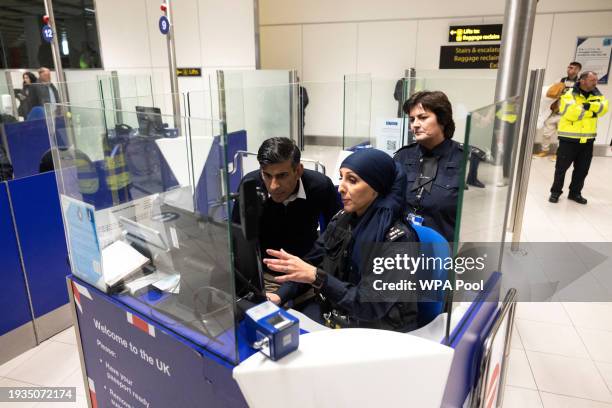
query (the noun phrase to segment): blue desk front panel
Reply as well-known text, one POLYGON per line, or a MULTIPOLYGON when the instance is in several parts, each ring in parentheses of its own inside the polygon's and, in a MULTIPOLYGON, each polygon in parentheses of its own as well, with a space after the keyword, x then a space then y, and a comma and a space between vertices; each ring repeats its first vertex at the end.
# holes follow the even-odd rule
POLYGON ((232 375, 232 368, 207 351, 194 345, 143 315, 78 279, 71 276, 70 280, 76 304, 78 324, 90 392, 98 407, 111 407, 120 399, 133 406, 142 406, 143 399, 157 407, 179 407, 183 408, 198 407, 247 407, 246 401, 232 375))
POLYGON ((3 181, 0 185, 0 275, 2 282, 2 294, 0 297, 0 336, 15 329, 32 320, 30 310, 24 278, 20 262, 16 236, 14 232, 13 221, 10 209, 7 192, 7 183, 3 181))
POLYGON ((7 182, 14 208, 16 223, 22 250, 35 317, 39 317, 68 303, 68 296, 65 284, 65 278, 70 272, 64 231, 54 171, 7 182))
POLYGON ((477 299, 473 302, 461 321, 450 336, 450 347, 454 348, 455 352, 443 400, 442 408, 461 407, 473 388, 478 378, 484 341, 490 330, 497 314, 501 280, 500 272, 494 272, 487 282, 483 291, 477 299))

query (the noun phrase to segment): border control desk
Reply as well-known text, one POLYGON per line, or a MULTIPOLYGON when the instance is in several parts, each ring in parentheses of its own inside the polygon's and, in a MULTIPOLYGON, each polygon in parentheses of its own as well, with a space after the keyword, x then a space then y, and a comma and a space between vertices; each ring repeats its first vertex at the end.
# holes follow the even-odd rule
POLYGON ((304 327, 316 330, 316 323, 293 311, 301 321, 300 349, 277 362, 271 361, 247 345, 243 324, 230 328, 213 342, 203 346, 202 335, 146 306, 144 299, 129 299, 121 295, 110 296, 72 276, 69 281, 76 315, 81 357, 92 407, 122 406, 122 400, 133 407, 196 407, 200 406, 221 407, 281 407, 398 406, 439 407, 442 399, 454 352, 452 348, 413 335, 384 331, 359 329, 305 331, 304 327))

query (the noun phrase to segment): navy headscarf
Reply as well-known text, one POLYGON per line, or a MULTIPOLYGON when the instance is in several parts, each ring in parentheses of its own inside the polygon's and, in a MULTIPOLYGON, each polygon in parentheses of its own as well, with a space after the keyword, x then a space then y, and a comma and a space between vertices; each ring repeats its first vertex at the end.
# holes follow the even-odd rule
POLYGON ((405 193, 407 182, 403 167, 384 152, 374 149, 365 149, 357 151, 346 158, 339 168, 347 168, 352 170, 371 187, 378 192, 378 196, 362 216, 353 231, 354 242, 352 254, 352 260, 358 268, 361 268, 361 250, 376 242, 384 242, 386 234, 393 224, 400 218, 405 207, 405 193))

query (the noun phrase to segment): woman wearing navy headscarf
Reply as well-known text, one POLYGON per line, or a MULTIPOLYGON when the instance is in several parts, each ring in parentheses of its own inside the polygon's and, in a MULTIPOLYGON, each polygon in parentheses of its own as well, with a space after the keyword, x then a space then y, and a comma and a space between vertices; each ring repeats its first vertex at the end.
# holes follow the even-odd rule
MULTIPOLYGON (((346 158, 340 166, 340 183, 338 188, 344 207, 332 220, 310 254, 305 257, 311 264, 282 250, 268 250, 267 254, 275 258, 268 258, 263 261, 270 269, 285 274, 276 278, 278 282, 290 282, 282 286, 295 286, 295 282, 312 286, 321 296, 316 296, 310 304, 301 310, 305 314, 332 327, 366 327, 392 330, 405 332, 416 328, 417 302, 404 292, 400 301, 396 294, 382 296, 377 300, 372 300, 372 282, 382 275, 374 274, 371 264, 373 253, 381 249, 375 245, 387 242, 417 242, 417 237, 413 229, 402 221, 405 199, 406 178, 402 167, 384 152, 374 149, 364 149, 356 152, 346 158)), ((290 299, 281 297, 270 299, 282 304, 290 299)), ((280 293, 290 293, 289 289, 284 292, 281 287, 280 293)))

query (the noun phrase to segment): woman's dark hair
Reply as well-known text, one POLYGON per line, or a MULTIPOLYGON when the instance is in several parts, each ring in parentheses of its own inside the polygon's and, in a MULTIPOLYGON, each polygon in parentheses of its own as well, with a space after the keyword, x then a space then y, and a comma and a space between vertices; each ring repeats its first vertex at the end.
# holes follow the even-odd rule
POLYGON ((419 105, 422 105, 423 109, 433 112, 436 116, 438 123, 442 126, 445 138, 450 139, 453 137, 455 129, 455 124, 453 119, 452 108, 450 101, 444 93, 440 91, 422 91, 414 94, 403 104, 403 111, 408 115, 413 108, 419 105))
POLYGON ((276 137, 267 139, 263 142, 258 151, 257 159, 261 167, 271 164, 276 164, 291 160, 294 168, 300 163, 301 153, 294 141, 288 138, 282 137, 276 137))
POLYGON ((31 72, 27 71, 22 75, 22 79, 24 74, 25 75, 29 77, 31 83, 33 83, 37 82, 37 79, 35 75, 31 72))

